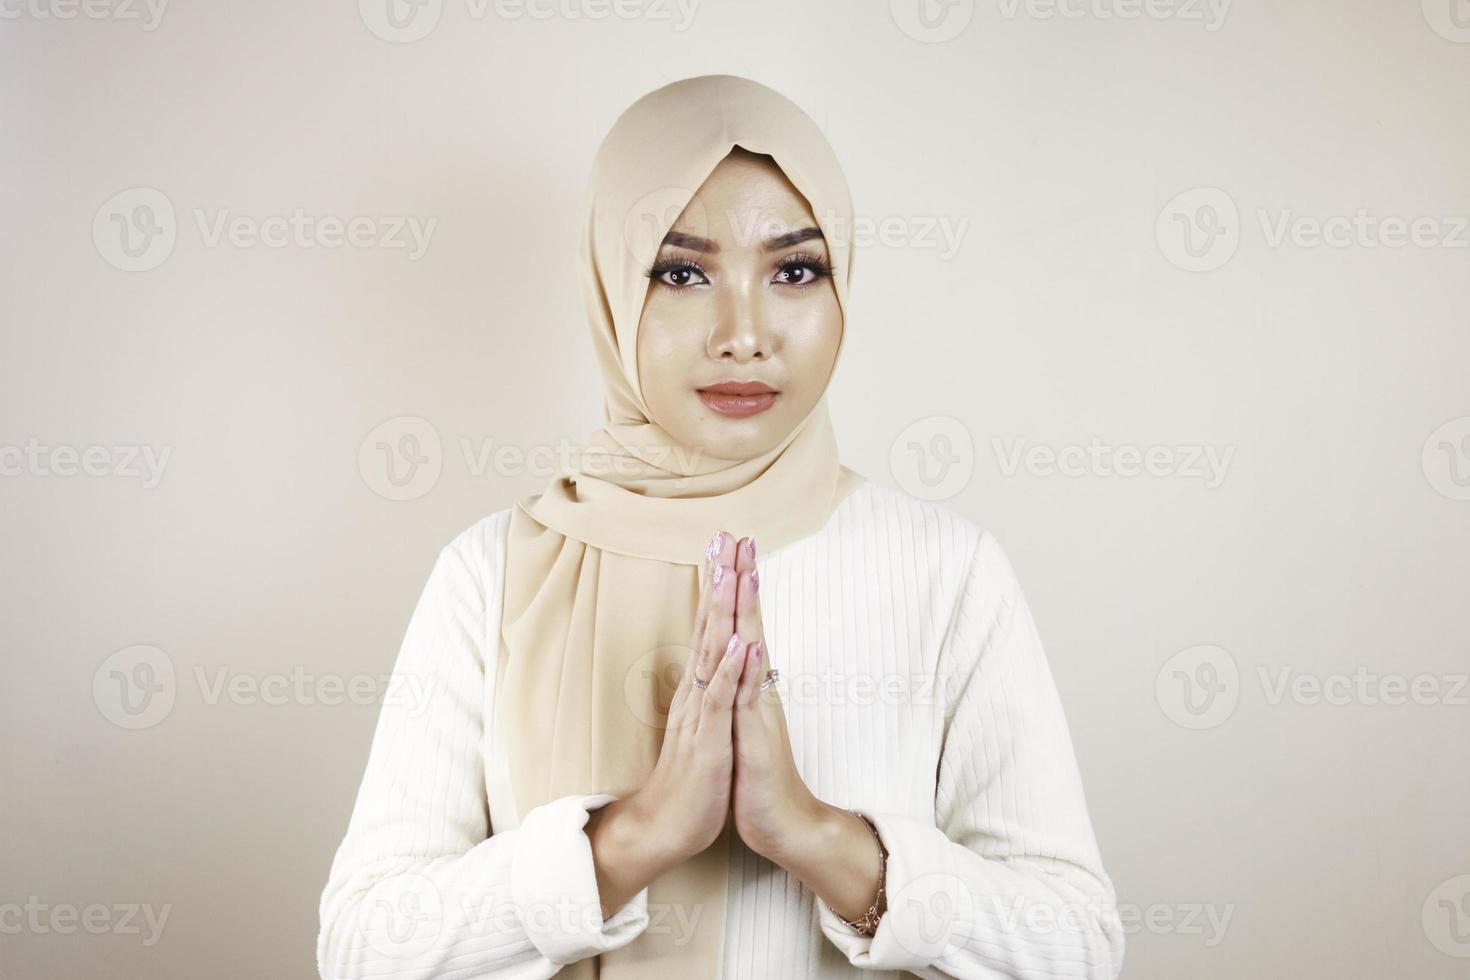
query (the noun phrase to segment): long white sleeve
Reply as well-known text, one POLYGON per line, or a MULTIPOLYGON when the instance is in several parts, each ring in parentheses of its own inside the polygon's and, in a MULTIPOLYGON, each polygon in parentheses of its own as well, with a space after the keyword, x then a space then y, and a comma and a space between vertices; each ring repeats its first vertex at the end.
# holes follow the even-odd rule
POLYGON ((491 834, 482 746, 485 720, 486 590, 500 588, 485 552, 496 547, 494 520, 485 519, 442 548, 408 626, 376 728, 367 765, 349 823, 321 898, 317 954, 319 974, 327 980, 403 978, 546 978, 566 963, 629 943, 648 926, 647 888, 603 922, 590 846, 583 830, 589 812, 615 798, 607 794, 563 797, 529 811, 516 829, 491 834))
POLYGON ((1008 560, 991 534, 981 533, 942 653, 941 676, 945 683, 946 713, 933 823, 907 815, 868 811, 890 853, 886 876, 888 908, 874 937, 863 937, 844 925, 822 902, 818 902, 820 929, 856 966, 870 970, 905 970, 926 978, 1079 978, 1113 980, 1122 969, 1124 938, 1113 885, 1103 870, 1063 709, 1033 618, 1008 560))
MULTIPOLYGON (((951 511, 869 483, 852 492, 822 531, 760 556, 764 624, 773 664, 781 667, 794 753, 804 778, 821 799, 870 813, 889 850, 889 908, 872 940, 852 932, 792 876, 732 840, 723 976, 896 980, 902 970, 925 978, 1113 978, 1123 958, 1123 934, 1092 832, 1066 719, 1032 617, 1004 554, 989 533, 951 511)), ((322 895, 318 963, 323 978, 549 977, 563 964, 627 944, 658 924, 644 890, 604 923, 585 826, 587 812, 612 796, 568 796, 520 814, 509 797, 507 760, 494 715, 505 538, 510 510, 482 519, 442 550, 409 624, 349 825, 322 895)))

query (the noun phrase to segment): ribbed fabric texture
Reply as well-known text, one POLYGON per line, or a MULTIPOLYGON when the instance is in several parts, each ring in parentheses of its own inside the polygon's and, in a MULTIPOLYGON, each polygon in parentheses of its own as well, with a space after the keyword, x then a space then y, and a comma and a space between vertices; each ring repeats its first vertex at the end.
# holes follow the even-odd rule
MULTIPOLYGON (((888 848, 888 909, 873 939, 854 933, 796 879, 732 839, 723 980, 753 978, 1116 978, 1125 948, 1113 884, 1102 867, 1062 706, 1033 620, 1009 562, 993 536, 943 507, 867 482, 843 501, 822 531, 757 558, 769 662, 778 669, 797 768, 820 800, 869 814, 888 848)), ((337 851, 321 901, 318 965, 323 978, 527 978, 552 976, 562 964, 634 941, 645 929, 679 930, 677 913, 648 909, 646 889, 604 923, 600 915, 591 852, 583 829, 589 811, 615 798, 605 793, 563 797, 520 816, 510 792, 502 733, 494 716, 494 683, 505 658, 498 640, 508 509, 479 520, 442 549, 410 621, 345 838, 337 851)))

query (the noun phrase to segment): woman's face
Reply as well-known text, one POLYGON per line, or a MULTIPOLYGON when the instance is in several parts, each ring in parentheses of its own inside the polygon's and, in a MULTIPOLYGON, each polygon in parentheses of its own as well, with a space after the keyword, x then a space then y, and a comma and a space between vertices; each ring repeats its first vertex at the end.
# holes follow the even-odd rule
POLYGON ((831 274, 829 253, 809 206, 770 157, 736 148, 714 169, 676 221, 655 258, 637 335, 638 378, 653 420, 680 443, 721 459, 744 460, 773 450, 817 404, 831 375, 844 324, 831 274), (733 394, 720 394, 726 383, 749 385, 733 394))

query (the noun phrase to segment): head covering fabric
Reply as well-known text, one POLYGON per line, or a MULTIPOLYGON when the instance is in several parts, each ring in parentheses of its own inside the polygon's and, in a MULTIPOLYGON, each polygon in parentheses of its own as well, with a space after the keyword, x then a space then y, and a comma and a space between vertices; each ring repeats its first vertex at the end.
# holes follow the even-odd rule
MULTIPOLYGON (((706 546, 717 529, 755 537, 763 554, 818 531, 863 477, 840 463, 825 392, 810 413, 772 451, 744 461, 720 459, 680 444, 651 418, 640 387, 636 335, 650 281, 644 274, 676 220, 707 217, 686 211, 703 181, 735 146, 771 156, 809 205, 825 239, 846 336, 853 203, 839 163, 819 127, 790 100, 758 82, 734 75, 706 75, 678 80, 642 96, 622 113, 597 150, 585 199, 580 271, 597 360, 606 388, 604 423, 542 493, 517 502, 509 524, 501 631, 507 661, 497 693, 515 805, 519 814, 565 795, 592 793, 632 794, 644 785, 659 755, 670 698, 688 662, 706 546)), ((664 917, 627 945, 568 965, 558 975, 574 978, 684 978, 718 976, 722 950, 729 849, 737 838, 730 821, 713 845, 649 885, 650 915, 664 917)))

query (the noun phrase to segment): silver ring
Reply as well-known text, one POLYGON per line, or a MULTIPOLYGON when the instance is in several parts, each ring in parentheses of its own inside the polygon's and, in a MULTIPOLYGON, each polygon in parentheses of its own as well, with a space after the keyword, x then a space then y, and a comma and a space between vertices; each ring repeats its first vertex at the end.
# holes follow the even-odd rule
POLYGON ((779 679, 779 671, 777 668, 770 668, 767 672, 765 677, 760 686, 760 690, 764 690, 779 679))
POLYGON ((692 675, 692 683, 694 687, 702 690, 708 688, 710 682, 700 681, 696 675, 692 675))

